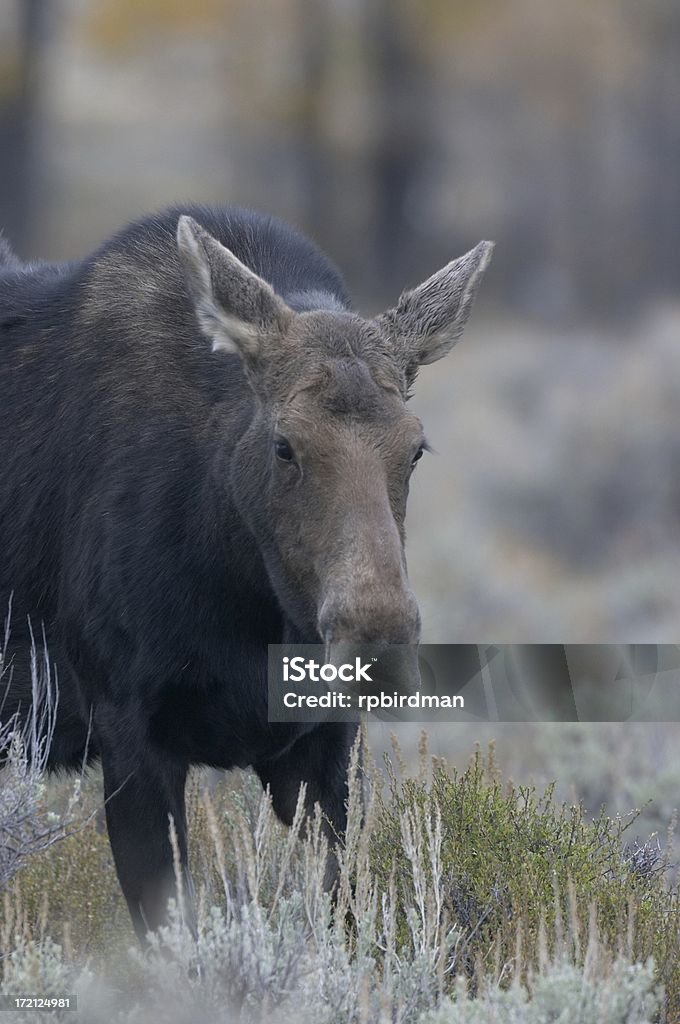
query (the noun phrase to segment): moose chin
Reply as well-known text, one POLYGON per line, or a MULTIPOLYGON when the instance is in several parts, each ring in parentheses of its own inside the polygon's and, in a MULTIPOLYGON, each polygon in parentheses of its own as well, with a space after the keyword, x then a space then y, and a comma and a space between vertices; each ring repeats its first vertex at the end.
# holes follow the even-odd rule
MULTIPOLYGON (((412 471, 427 448, 423 427, 406 402, 420 366, 445 357, 462 333, 493 246, 485 241, 400 297, 394 308, 368 319, 353 311, 339 271, 310 240, 275 218, 235 208, 177 208, 130 224, 79 263, 22 265, 2 240, 0 254, 0 607, 13 604, 12 678, 0 699, 3 716, 25 715, 31 703, 29 622, 43 631, 61 686, 49 767, 79 767, 85 757, 102 761, 107 826, 119 879, 140 939, 163 922, 175 882, 168 824, 173 818, 183 872, 188 876, 184 789, 190 765, 251 766, 271 793, 278 817, 290 824, 302 781, 309 809, 320 803, 332 841, 345 830, 348 758, 357 726, 346 723, 270 723, 267 710, 267 650, 270 643, 324 644, 332 661, 357 644, 401 645, 413 651, 420 636, 420 615, 408 581, 404 548, 404 519, 412 471)), ((417 675, 417 659, 402 669, 412 684, 417 675)))

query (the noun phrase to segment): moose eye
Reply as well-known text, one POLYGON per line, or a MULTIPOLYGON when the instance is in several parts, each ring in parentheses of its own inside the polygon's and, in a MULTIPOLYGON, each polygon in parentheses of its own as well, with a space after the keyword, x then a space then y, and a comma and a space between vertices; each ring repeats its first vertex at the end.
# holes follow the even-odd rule
POLYGON ((289 463, 293 461, 294 457, 292 449, 289 443, 284 439, 277 439, 274 444, 275 452, 278 459, 283 462, 289 463))
POLYGON ((411 464, 413 468, 422 457, 424 453, 425 449, 422 445, 417 451, 413 457, 411 464))

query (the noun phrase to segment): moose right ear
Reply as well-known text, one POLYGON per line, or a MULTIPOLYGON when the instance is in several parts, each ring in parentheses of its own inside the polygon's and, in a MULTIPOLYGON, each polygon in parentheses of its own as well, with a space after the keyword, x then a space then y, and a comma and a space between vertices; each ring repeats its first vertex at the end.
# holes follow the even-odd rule
POLYGON ((395 358, 403 367, 408 385, 413 383, 420 365, 435 362, 448 353, 462 333, 484 273, 490 261, 494 246, 492 242, 482 241, 469 252, 448 264, 417 287, 402 294, 396 307, 376 318, 393 340, 395 358))
POLYGON ((178 222, 177 233, 178 251, 186 282, 200 328, 212 342, 212 350, 238 354, 249 363, 257 361, 265 336, 284 333, 293 313, 267 282, 248 268, 230 251, 188 215, 181 215, 178 222))

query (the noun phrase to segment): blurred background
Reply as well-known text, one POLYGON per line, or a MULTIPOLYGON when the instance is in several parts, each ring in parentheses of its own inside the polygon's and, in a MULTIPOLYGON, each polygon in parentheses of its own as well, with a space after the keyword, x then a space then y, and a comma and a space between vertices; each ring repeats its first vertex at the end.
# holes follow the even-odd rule
MULTIPOLYGON (((680 5, 666 0, 302 0, 5 0, 0 7, 0 225, 22 257, 68 259, 81 256, 129 219, 179 200, 242 204, 274 212, 310 233, 339 262, 360 309, 370 314, 484 237, 497 241, 495 256, 465 337, 445 363, 423 369, 414 403, 438 455, 423 460, 414 481, 409 516, 409 564, 429 642, 674 642, 680 628, 680 5)), ((676 788, 677 726, 600 726, 467 726, 438 729, 434 744, 454 758, 480 738, 497 737, 513 769, 560 775, 595 801, 623 785, 622 806, 661 786, 662 764, 669 773, 667 807, 676 788), (636 761, 625 773, 620 764, 624 751, 636 761)))

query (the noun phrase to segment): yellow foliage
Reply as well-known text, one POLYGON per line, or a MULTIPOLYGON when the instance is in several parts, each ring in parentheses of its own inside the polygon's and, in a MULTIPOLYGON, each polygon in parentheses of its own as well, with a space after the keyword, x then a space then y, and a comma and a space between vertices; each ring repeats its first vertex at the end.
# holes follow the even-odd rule
POLYGON ((84 21, 83 30, 89 42, 103 51, 114 51, 134 47, 140 40, 145 41, 160 34, 194 32, 200 33, 213 26, 223 23, 232 5, 230 0, 140 0, 100 0, 88 11, 84 21))

